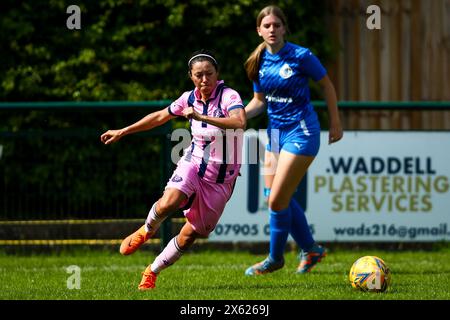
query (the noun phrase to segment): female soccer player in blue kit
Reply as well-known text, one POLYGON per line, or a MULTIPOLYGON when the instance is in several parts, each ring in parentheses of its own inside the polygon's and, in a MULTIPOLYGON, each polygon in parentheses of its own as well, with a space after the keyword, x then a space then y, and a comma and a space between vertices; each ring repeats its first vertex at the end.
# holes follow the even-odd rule
POLYGON ((259 114, 267 107, 269 121, 268 130, 269 142, 266 149, 266 167, 269 160, 278 158, 275 172, 265 175, 265 194, 268 198, 270 217, 270 254, 265 260, 246 269, 246 275, 258 275, 272 272, 284 267, 284 251, 289 233, 302 250, 297 273, 306 273, 326 255, 325 249, 314 241, 307 222, 304 211, 292 196, 318 152, 320 144, 320 123, 311 103, 308 83, 309 77, 319 83, 324 92, 330 118, 329 137, 329 144, 339 141, 344 136, 339 117, 336 93, 325 69, 315 55, 309 49, 284 41, 287 30, 286 18, 281 9, 275 6, 268 6, 261 10, 257 18, 257 32, 264 40, 247 59, 245 66, 248 77, 253 81, 254 96, 246 107, 247 118, 251 118, 259 114), (277 141, 273 140, 275 135, 277 141))

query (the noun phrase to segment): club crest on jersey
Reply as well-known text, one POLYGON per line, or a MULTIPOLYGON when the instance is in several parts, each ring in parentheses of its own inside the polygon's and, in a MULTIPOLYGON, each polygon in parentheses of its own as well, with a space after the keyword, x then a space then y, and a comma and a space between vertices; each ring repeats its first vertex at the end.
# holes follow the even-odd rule
POLYGON ((177 183, 183 181, 182 177, 180 177, 180 176, 176 174, 172 179, 172 183, 173 182, 177 183))
POLYGON ((214 117, 223 118, 225 117, 221 109, 222 108, 217 108, 213 111, 213 115, 214 117))
POLYGON ((281 68, 279 74, 283 79, 287 79, 291 77, 293 75, 293 71, 290 66, 286 63, 281 68))

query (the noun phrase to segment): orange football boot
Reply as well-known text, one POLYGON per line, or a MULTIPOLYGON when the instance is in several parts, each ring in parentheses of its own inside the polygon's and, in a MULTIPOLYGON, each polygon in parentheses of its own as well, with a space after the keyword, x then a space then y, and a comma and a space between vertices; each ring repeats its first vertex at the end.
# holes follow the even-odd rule
POLYGON ((157 274, 151 271, 151 269, 149 265, 142 274, 142 279, 138 287, 138 289, 142 291, 149 290, 155 288, 156 278, 157 280, 157 274))
POLYGON ((145 227, 144 225, 141 227, 136 231, 132 234, 125 238, 122 242, 120 248, 120 253, 123 255, 129 255, 133 253, 144 243, 150 238, 151 234, 146 232, 145 227))

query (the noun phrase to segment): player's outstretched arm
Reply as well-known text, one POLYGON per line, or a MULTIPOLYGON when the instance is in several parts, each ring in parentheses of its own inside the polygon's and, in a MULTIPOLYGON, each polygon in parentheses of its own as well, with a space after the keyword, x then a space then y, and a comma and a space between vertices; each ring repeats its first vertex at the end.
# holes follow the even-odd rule
POLYGON ((164 107, 164 109, 151 113, 135 123, 131 125, 121 129, 115 130, 109 130, 102 134, 100 138, 104 144, 110 144, 116 142, 122 138, 123 136, 138 132, 149 130, 159 126, 176 117, 169 114, 168 109, 164 107))

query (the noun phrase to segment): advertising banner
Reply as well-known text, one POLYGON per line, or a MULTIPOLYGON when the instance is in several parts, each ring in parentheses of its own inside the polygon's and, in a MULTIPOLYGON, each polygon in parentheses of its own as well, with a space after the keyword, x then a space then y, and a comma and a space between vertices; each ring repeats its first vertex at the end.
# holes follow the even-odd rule
MULTIPOLYGON (((344 138, 336 144, 328 145, 328 132, 321 132, 321 147, 317 157, 312 164, 294 196, 306 211, 307 218, 316 241, 435 241, 450 240, 450 132, 382 132, 354 131, 345 133, 344 138)), ((227 205, 219 223, 210 237, 210 241, 269 241, 269 216, 263 192, 264 184, 262 173, 262 164, 249 161, 255 154, 254 141, 258 135, 264 141, 265 133, 246 132, 241 175, 237 181, 234 193, 227 205)), ((259 159, 263 158, 265 142, 260 140, 258 151, 260 151, 259 159)))

